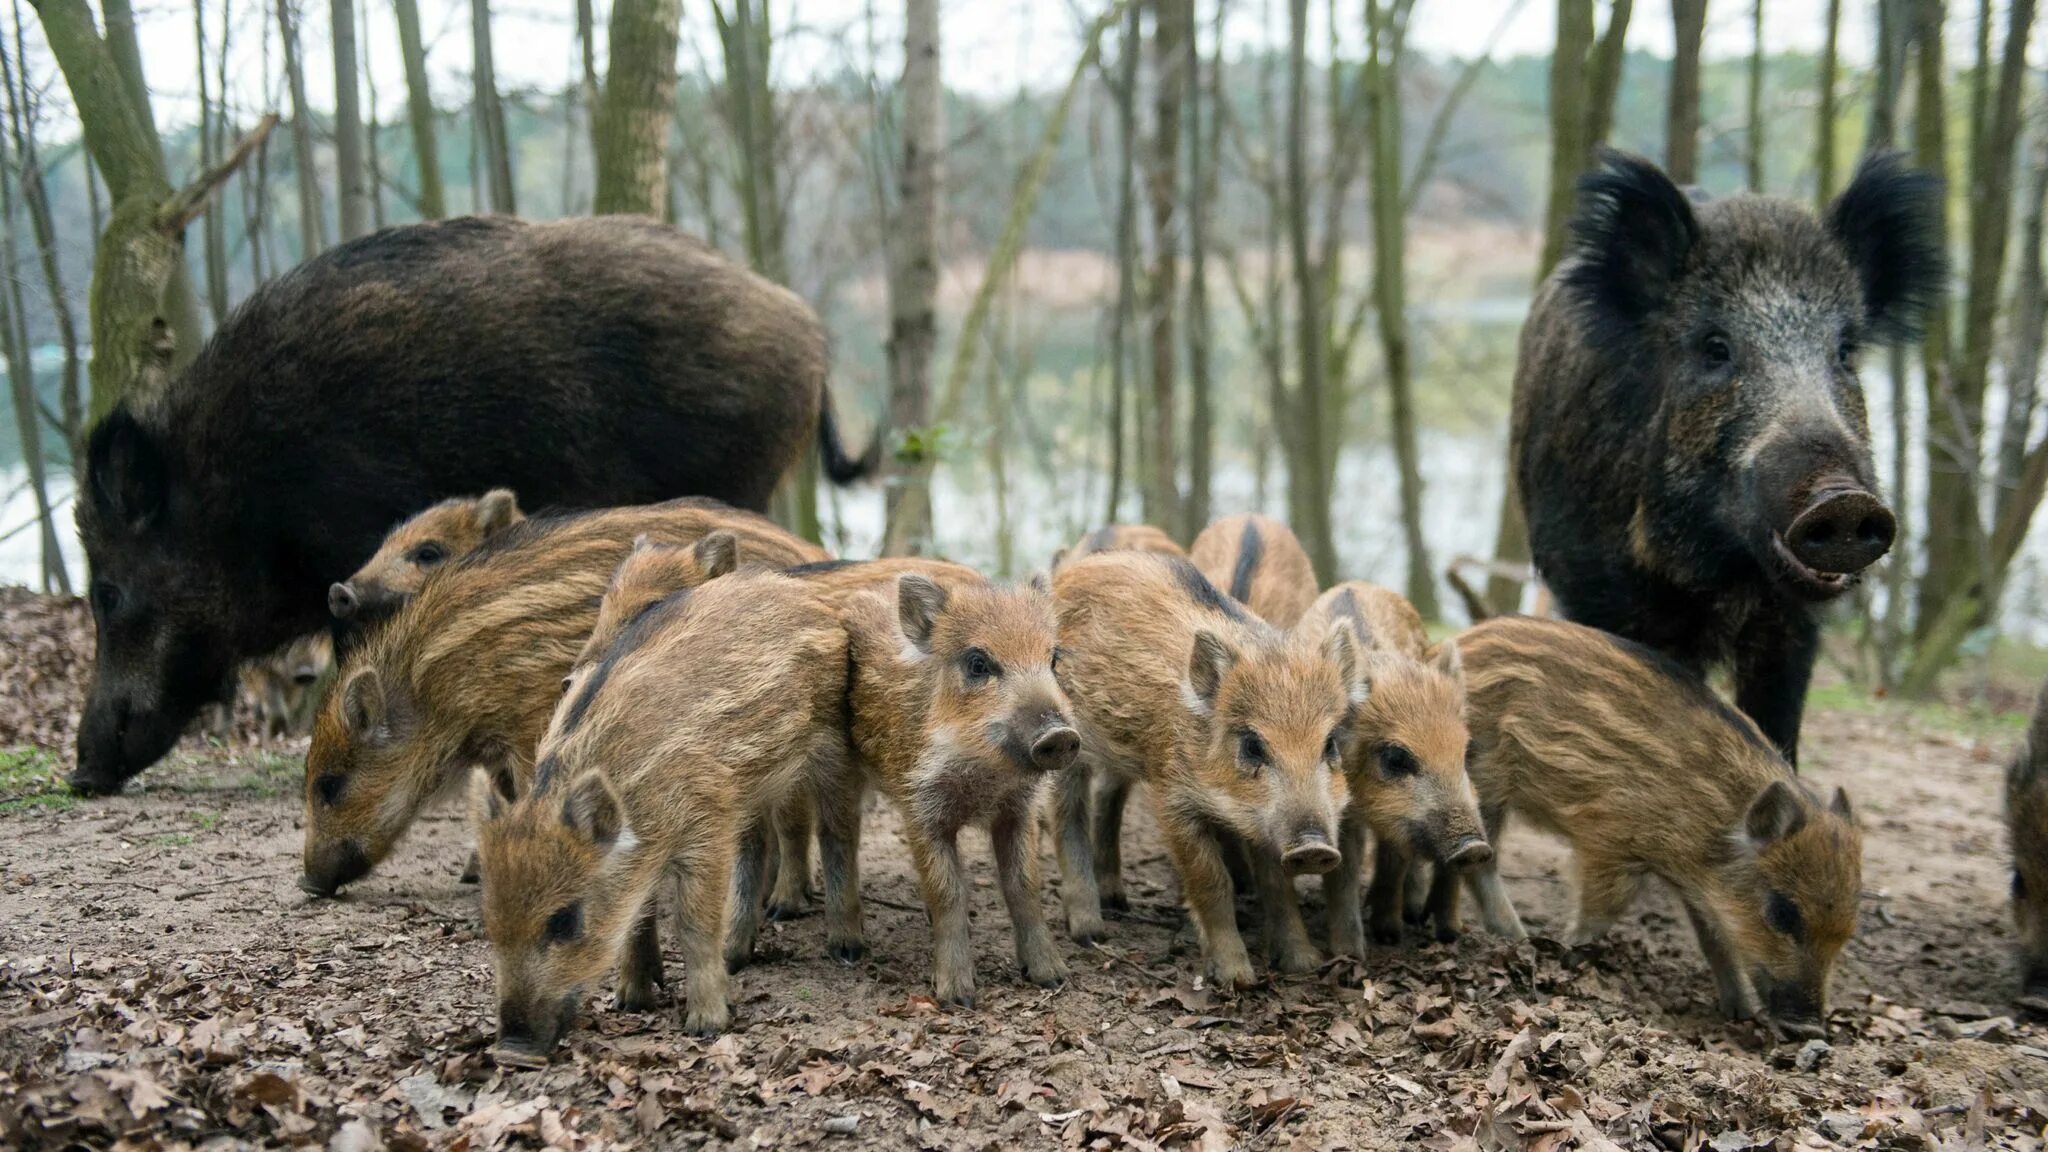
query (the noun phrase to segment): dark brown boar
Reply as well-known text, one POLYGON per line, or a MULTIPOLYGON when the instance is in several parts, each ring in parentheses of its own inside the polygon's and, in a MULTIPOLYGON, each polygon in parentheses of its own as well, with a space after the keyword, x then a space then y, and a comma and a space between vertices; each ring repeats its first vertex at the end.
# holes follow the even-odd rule
POLYGON ((848 481, 872 467, 841 452, 826 398, 827 348, 823 326, 800 298, 680 232, 645 218, 612 216, 539 223, 494 216, 393 227, 330 249, 265 285, 231 315, 176 379, 122 401, 90 431, 77 511, 90 570, 97 659, 80 726, 76 790, 112 792, 170 748, 199 707, 231 693, 234 668, 328 624, 327 589, 362 566, 394 524, 439 500, 510 486, 530 508, 570 509, 635 505, 693 494, 761 510, 799 454, 822 443, 828 474, 848 481))
POLYGON ((1362 701, 1355 714, 1343 760, 1350 796, 1340 827, 1341 864, 1324 877, 1331 950, 1338 955, 1364 955, 1359 888, 1369 830, 1375 849, 1372 884, 1367 896, 1374 939, 1386 945, 1400 941, 1406 878, 1412 862, 1421 859, 1457 865, 1479 862, 1492 856, 1465 763, 1470 738, 1465 719, 1465 693, 1458 646, 1450 640, 1431 651, 1419 613, 1397 592, 1357 580, 1336 586, 1317 599, 1295 627, 1312 636, 1326 635, 1332 627, 1349 629, 1360 652, 1352 695, 1362 701))
POLYGON ((2010 893, 2018 938, 2022 995, 2032 999, 2048 999, 2048 686, 2037 699, 2027 736, 2008 771, 2006 785, 2006 812, 2013 871, 2010 893))
POLYGON ((1101 552, 1118 551, 1156 552, 1171 555, 1186 555, 1185 551, 1169 534, 1154 526, 1142 524, 1110 524, 1091 531, 1081 537, 1075 544, 1056 553, 1050 568, 1055 572, 1064 564, 1101 552))
POLYGON ((498 532, 525 518, 511 489, 498 488, 477 496, 446 499, 409 518, 390 531, 373 556, 346 581, 331 585, 328 595, 329 613, 355 630, 381 623, 418 592, 431 572, 476 550, 498 532))
POLYGON ((1354 705, 1347 688, 1355 676, 1355 651, 1348 629, 1313 638, 1282 633, 1217 591, 1187 559, 1138 553, 1107 553, 1065 565, 1052 581, 1060 627, 1061 675, 1082 734, 1082 757, 1061 781, 1058 809, 1063 895, 1070 935, 1087 943, 1102 934, 1099 888, 1086 824, 1089 777, 1097 771, 1144 782, 1201 939, 1207 975, 1224 990, 1249 985, 1254 975, 1234 918, 1234 887, 1225 861, 1232 842, 1243 844, 1258 879, 1269 950, 1282 971, 1306 972, 1320 960, 1300 918, 1291 875, 1326 872, 1340 862, 1335 839, 1348 788, 1340 765, 1354 705))
POLYGON ((530 519, 500 534, 478 552, 435 573, 412 601, 350 655, 316 718, 306 775, 306 839, 302 888, 323 896, 364 875, 386 855, 428 802, 458 786, 471 766, 505 770, 518 787, 530 778, 534 750, 573 662, 595 622, 606 585, 638 536, 683 545, 724 529, 740 539, 742 556, 776 566, 816 559, 822 552, 762 517, 708 501, 686 499, 663 504, 530 519))
POLYGON ((1862 350, 1903 339, 1944 286, 1939 181, 1889 154, 1870 157, 1822 218, 1789 200, 1748 195, 1697 204, 1647 160, 1606 152, 1580 185, 1569 253, 1539 291, 1523 330, 1515 381, 1510 449, 1535 566, 1565 617, 1651 645, 1700 674, 1723 665, 1732 671, 1737 706, 1795 763, 1804 700, 1820 639, 1820 609, 1891 548, 1896 522, 1878 495, 1857 362, 1862 350))
POLYGON ((1187 555, 1211 583, 1251 609, 1255 615, 1281 629, 1292 628, 1318 596, 1319 587, 1311 561, 1295 534, 1285 525, 1257 513, 1224 517, 1213 522, 1196 537, 1187 555))
MULTIPOLYGON (((1652 650, 1586 627, 1559 621, 1504 617, 1477 625, 1459 637, 1476 752, 1468 765, 1494 845, 1510 812, 1570 842, 1575 856, 1578 908, 1564 939, 1575 946, 1597 939, 1629 908, 1645 877, 1656 875, 1670 885, 1686 908, 1716 980, 1722 1008, 1731 1018, 1752 1018, 1766 1010, 1781 1029, 1800 1036, 1824 1034, 1829 977, 1839 953, 1856 929, 1863 839, 1841 789, 1825 804, 1800 783, 1776 748, 1748 719, 1725 704, 1703 681, 1652 650)), ((1491 932, 1519 938, 1522 926, 1500 883, 1497 858, 1462 870, 1491 932)))
MULTIPOLYGON (((1000 889, 1012 921, 1020 972, 1041 987, 1059 984, 1067 974, 1046 926, 1037 879, 1037 801, 1050 777, 1069 768, 1081 744, 1055 673, 1057 627, 1050 595, 1035 587, 1008 588, 913 570, 899 576, 892 590, 855 597, 845 609, 853 672, 849 701, 853 744, 863 776, 897 805, 933 929, 935 993, 941 1003, 973 1006, 977 982, 967 921, 970 883, 960 857, 959 832, 970 825, 989 830, 1000 889)), ((828 929, 837 940, 860 938, 857 872, 849 852, 840 876, 828 862, 828 886, 847 884, 850 896, 833 900, 836 915, 854 917, 828 929)), ((858 830, 862 787, 851 785, 828 790, 838 808, 822 812, 825 827, 858 830)))
POLYGON ((674 875, 676 940, 687 967, 686 1029, 699 1034, 721 1032, 730 1020, 726 976, 751 954, 767 852, 766 822, 781 800, 823 777, 841 775, 845 759, 846 633, 836 613, 813 588, 771 572, 747 572, 669 596, 639 617, 559 706, 540 747, 533 785, 515 798, 503 773, 478 772, 474 790, 483 876, 484 922, 496 965, 500 1060, 517 1065, 543 1062, 572 1021, 580 999, 613 968, 621 968, 620 1001, 631 1009, 651 1004, 661 965, 653 901, 663 875, 674 875))

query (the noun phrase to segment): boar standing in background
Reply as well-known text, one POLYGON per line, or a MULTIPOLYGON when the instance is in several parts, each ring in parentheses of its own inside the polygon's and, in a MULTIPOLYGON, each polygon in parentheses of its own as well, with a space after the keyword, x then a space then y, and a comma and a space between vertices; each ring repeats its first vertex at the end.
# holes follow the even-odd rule
MULTIPOLYGON (((1647 648, 1568 622, 1504 617, 1475 626, 1460 637, 1476 754, 1469 767, 1495 849, 1510 812, 1571 842, 1579 907, 1564 940, 1575 947, 1599 938, 1630 907, 1646 875, 1664 879, 1685 907, 1715 978, 1723 1011, 1733 1019, 1768 1015, 1788 1034, 1824 1035, 1829 978, 1838 954, 1856 930, 1863 840, 1841 789, 1824 805, 1797 780, 1786 761, 1749 720, 1727 706, 1703 681, 1647 648)), ((1520 939, 1524 932, 1500 882, 1496 858, 1462 870, 1492 932, 1520 939)), ((1453 869, 1438 869, 1437 884, 1447 889, 1453 869)))
POLYGON ((1256 513, 1219 518, 1199 533, 1187 554, 1211 584, 1222 589, 1262 619, 1280 629, 1292 628, 1318 596, 1319 588, 1311 560, 1293 532, 1284 524, 1256 513))
POLYGON ((2014 919, 2019 938, 2019 955, 2022 995, 2032 999, 2048 999, 2048 685, 2044 688, 2036 703, 2026 738, 2007 774, 2006 811, 2013 870, 2011 892, 2014 919))
POLYGON ((511 489, 498 488, 479 496, 450 498, 410 517, 389 532, 373 556, 346 581, 331 585, 328 594, 329 612, 351 634, 382 622, 419 591, 428 576, 443 565, 469 555, 497 533, 525 518, 511 489))
POLYGON ((347 658, 317 717, 306 769, 306 837, 302 888, 326 896, 375 867, 429 802, 460 785, 470 767, 504 768, 518 787, 530 779, 534 751, 567 675, 595 622, 606 585, 640 534, 662 542, 686 545, 721 529, 739 538, 741 560, 779 566, 819 559, 823 552, 762 517, 705 500, 685 499, 657 505, 528 519, 430 578, 417 596, 347 658))
POLYGON ((1058 815, 1062 886, 1070 935, 1086 944, 1103 934, 1100 899, 1087 828, 1087 779, 1094 769, 1145 782, 1201 941, 1208 978, 1225 991, 1251 984, 1254 972, 1235 921, 1234 888, 1225 860, 1232 840, 1244 843, 1257 877, 1270 954, 1283 972, 1306 972, 1320 961, 1301 919, 1291 879, 1295 873, 1323 873, 1338 865, 1337 825, 1348 795, 1340 764, 1354 705, 1347 689, 1355 678, 1355 649, 1347 629, 1316 637, 1284 634, 1216 590, 1187 559, 1111 552, 1064 566, 1053 582, 1059 620, 1062 675, 1083 737, 1082 757, 1061 781, 1058 815))
POLYGON ((534 785, 516 797, 507 772, 478 772, 473 790, 482 866, 484 923, 495 960, 501 1061, 542 1064, 573 1020, 580 998, 616 967, 622 1008, 651 1007, 662 967, 654 893, 664 875, 674 875, 676 942, 686 964, 686 1029, 700 1035, 722 1031, 730 1020, 726 977, 751 957, 767 853, 766 822, 785 797, 845 771, 846 634, 835 613, 815 589, 768 571, 728 576, 663 599, 632 623, 561 703, 539 748, 534 785))
POLYGON ((1400 942, 1405 884, 1411 864, 1424 860, 1455 866, 1490 860, 1492 851, 1484 835, 1476 795, 1465 770, 1468 745, 1463 677, 1457 644, 1448 640, 1431 653, 1421 619, 1406 599, 1388 589, 1363 582, 1347 582, 1321 595, 1295 627, 1309 636, 1326 635, 1332 627, 1347 628, 1360 651, 1352 695, 1360 700, 1342 760, 1351 796, 1340 826, 1341 864, 1324 877, 1331 951, 1339 955, 1365 955, 1359 891, 1369 830, 1375 849, 1371 887, 1367 894, 1373 940, 1386 945, 1400 942))
POLYGON ((269 740, 307 735, 319 698, 317 688, 334 666, 332 641, 327 633, 316 633, 293 642, 279 653, 245 666, 241 673, 242 694, 250 701, 264 739, 269 740))
MULTIPOLYGON (((959 833, 965 826, 985 827, 991 838, 999 887, 1012 922, 1020 971, 1026 980, 1049 988, 1067 974, 1047 928, 1039 898, 1036 802, 1047 780, 1071 766, 1080 745, 1065 695, 1055 677, 1057 626, 1051 599, 1041 587, 999 588, 979 580, 942 582, 922 572, 898 576, 894 589, 855 598, 845 610, 853 674, 849 694, 852 739, 862 774, 896 804, 933 930, 935 992, 940 1003, 974 1006, 976 980, 967 913, 972 887, 960 858, 959 833)), ((839 863, 828 853, 828 889, 845 884, 845 896, 829 895, 836 918, 828 930, 836 941, 860 940, 857 850, 862 786, 854 782, 826 791, 840 807, 823 813, 825 827, 855 832, 839 863)))
POLYGON ((1944 286, 1939 181, 1890 154, 1871 157, 1821 220, 1791 201, 1747 195, 1696 205, 1652 163, 1609 151, 1581 182, 1569 256, 1540 289, 1523 329, 1514 388, 1511 453, 1536 568, 1567 618, 1648 644, 1697 672, 1729 665, 1738 706, 1794 762, 1806 692, 1819 641, 1819 611, 1891 548, 1896 522, 1878 495, 1857 361, 1863 350, 1903 339, 1944 286))
POLYGON ((873 457, 850 461, 840 448, 826 395, 827 353, 823 325, 800 298, 670 227, 643 218, 613 216, 539 223, 497 216, 392 227, 330 249, 262 287, 230 316, 176 379, 123 400, 90 431, 77 514, 90 570, 97 659, 80 723, 74 789, 91 795, 115 791, 171 747, 202 704, 228 698, 237 666, 328 624, 328 586, 360 568, 394 524, 438 500, 510 486, 530 508, 606 508, 698 494, 761 510, 799 455, 821 444, 827 473, 842 483, 871 471, 873 457))
POLYGON ((1097 553, 1116 551, 1156 552, 1171 555, 1186 555, 1185 550, 1164 531, 1153 526, 1142 524, 1111 524, 1096 529, 1084 535, 1073 545, 1057 552, 1053 558, 1050 570, 1056 573, 1063 565, 1097 553))

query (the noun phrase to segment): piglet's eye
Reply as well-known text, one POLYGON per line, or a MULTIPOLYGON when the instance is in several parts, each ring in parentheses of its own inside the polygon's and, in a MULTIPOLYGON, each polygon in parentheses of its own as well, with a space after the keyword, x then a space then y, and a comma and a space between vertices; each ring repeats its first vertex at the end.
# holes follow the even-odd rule
POLYGON ((549 917, 545 927, 545 939, 551 943, 569 943, 579 938, 582 933, 582 915, 580 903, 574 903, 558 909, 549 917))
POLYGON ((1267 748, 1260 736, 1253 732, 1246 731, 1240 733, 1238 739, 1238 757, 1247 765, 1263 765, 1268 758, 1267 748))
POLYGON ((1856 345, 1852 340, 1845 338, 1840 343, 1837 350, 1837 361, 1839 366, 1844 369, 1853 368, 1856 350, 1856 345))
POLYGON ((346 784, 346 777, 336 773, 323 773, 314 780, 315 791, 321 803, 326 806, 331 807, 338 803, 346 784))
POLYGON ((1390 744, 1380 747, 1378 757, 1381 770, 1386 777, 1395 778, 1414 776, 1420 772, 1420 767, 1413 754, 1405 747, 1390 744))
POLYGON ((2015 871, 2012 876, 2011 885, 2011 897, 2016 900, 2025 899, 2027 890, 2023 877, 2019 872, 2015 871))
POLYGON ((409 560, 418 567, 431 567, 439 565, 447 559, 446 547, 437 541, 429 541, 416 546, 409 554, 409 560))
POLYGON ((961 666, 966 679, 971 683, 981 683, 994 677, 997 671, 993 660, 984 652, 978 649, 971 649, 963 656, 961 666))
POLYGON ((1773 891, 1767 898, 1765 906, 1765 919, 1773 930, 1787 936, 1798 937, 1803 927, 1803 918, 1798 908, 1791 900, 1779 893, 1773 891))

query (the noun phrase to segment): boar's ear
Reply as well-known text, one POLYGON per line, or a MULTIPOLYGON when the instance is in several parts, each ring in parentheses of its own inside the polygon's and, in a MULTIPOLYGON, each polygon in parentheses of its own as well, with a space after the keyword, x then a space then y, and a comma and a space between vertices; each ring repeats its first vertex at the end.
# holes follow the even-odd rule
POLYGON ((1849 797, 1844 788, 1838 786, 1834 791, 1829 804, 1829 812, 1845 821, 1853 823, 1855 817, 1849 797))
POLYGON ((1187 686, 1187 702, 1192 711, 1205 715, 1213 711, 1223 681, 1238 658, 1236 654, 1217 634, 1203 628, 1195 633, 1189 660, 1187 686))
POLYGON ((1866 158, 1852 181, 1828 210, 1828 231, 1846 251, 1860 281, 1869 329, 1880 341, 1899 341, 1915 335, 1926 309, 1939 300, 1945 289, 1947 272, 1942 233, 1943 183, 1937 176, 1910 167, 1903 152, 1877 152, 1866 158))
POLYGON ((897 584, 897 607, 900 627, 911 644, 921 652, 929 652, 933 634, 938 618, 945 610, 947 595, 944 589, 928 577, 918 573, 906 573, 899 576, 897 584))
POLYGON ((1049 574, 1043 571, 1032 572, 1027 581, 1027 586, 1032 592, 1045 596, 1051 596, 1051 584, 1049 574))
POLYGON ((167 500, 168 466, 157 440, 124 408, 113 409, 91 432, 88 445, 88 474, 94 508, 102 518, 136 531, 148 527, 158 518, 167 500))
POLYGON ((734 533, 720 530, 710 533, 700 539, 693 548, 693 556, 707 581, 731 573, 737 566, 739 544, 734 533))
POLYGON ((342 684, 340 708, 344 729, 351 739, 358 742, 371 742, 387 736, 388 702, 379 674, 374 667, 363 667, 348 676, 342 684))
POLYGON ((1463 674, 1461 653, 1455 639, 1447 639, 1438 645, 1432 659, 1433 666, 1441 673, 1450 679, 1462 682, 1463 674))
POLYGON ((1686 195, 1658 167, 1643 158, 1602 148, 1595 168, 1579 180, 1576 208, 1570 227, 1572 263, 1562 277, 1565 290, 1575 296, 1590 322, 1595 344, 1624 343, 1642 320, 1664 306, 1698 237, 1698 224, 1686 195))
POLYGON ((1745 814, 1744 829, 1753 847, 1761 849, 1796 833, 1804 826, 1807 818, 1804 804, 1793 785, 1783 780, 1774 780, 1758 793, 1745 814))
POLYGON ((602 772, 591 771, 582 775, 571 784, 563 801, 562 816, 565 825, 599 847, 609 849, 620 839, 625 827, 622 806, 602 772))
POLYGON ((477 525, 483 537, 487 538, 524 518, 517 503, 516 496, 512 490, 507 488, 497 488, 489 491, 480 498, 476 512, 477 525))
POLYGON ((1370 690, 1355 633, 1349 625, 1340 622, 1330 625, 1324 640, 1325 652, 1337 667, 1348 698, 1354 704, 1363 703, 1370 690))

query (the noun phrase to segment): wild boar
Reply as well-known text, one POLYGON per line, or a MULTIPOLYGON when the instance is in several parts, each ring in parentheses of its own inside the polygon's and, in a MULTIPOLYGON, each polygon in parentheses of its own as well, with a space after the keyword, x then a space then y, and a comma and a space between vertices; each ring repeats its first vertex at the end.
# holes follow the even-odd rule
POLYGON ((330 249, 256 291, 173 380, 117 404, 89 433, 78 510, 96 630, 96 664, 80 724, 76 791, 111 793, 166 752, 202 704, 229 697, 235 667, 328 624, 328 586, 361 568, 395 523, 441 499, 510 486, 529 507, 567 509, 633 505, 697 494, 760 510, 801 452, 822 444, 828 475, 845 482, 870 470, 874 454, 853 461, 840 449, 826 396, 827 348, 822 324, 801 299, 676 230, 645 218, 613 216, 538 223, 496 216, 393 227, 330 249))
POLYGON ((265 740, 303 736, 309 732, 313 712, 318 702, 318 687, 333 668, 333 646, 327 633, 314 633, 291 643, 278 653, 243 667, 241 673, 242 695, 250 702, 265 740))
POLYGON ((474 497, 458 497, 444 500, 406 519, 386 536, 373 556, 347 580, 329 586, 328 598, 330 616, 355 631, 381 623, 418 592, 431 572, 478 549, 492 536, 525 518, 511 489, 498 488, 474 497))
POLYGON ((324 896, 370 872, 430 802, 458 786, 473 766, 506 770, 517 787, 530 780, 533 754, 567 674, 594 624, 607 583, 639 535, 682 545, 723 529, 739 538, 742 558, 779 566, 815 559, 823 552, 757 515, 704 500, 687 499, 649 506, 530 518, 429 578, 418 595, 348 657, 316 719, 306 770, 306 834, 302 888, 324 896))
POLYGON ((1326 872, 1338 865, 1337 826, 1349 792, 1340 764, 1352 721, 1356 655, 1348 628, 1311 638, 1274 629, 1216 590, 1188 559, 1140 553, 1106 553, 1065 565, 1052 581, 1060 628, 1061 680, 1069 695, 1082 737, 1082 756, 1061 780, 1058 813, 1063 896, 1070 935, 1086 944, 1103 933, 1097 877, 1088 837, 1086 800, 1090 774, 1101 771, 1144 782, 1201 940, 1207 976, 1226 991, 1252 983, 1254 973, 1234 919, 1234 885, 1226 861, 1233 842, 1244 846, 1258 881, 1269 951, 1282 972, 1306 972, 1320 960, 1301 920, 1291 875, 1326 872))
POLYGON ((2032 999, 2048 998, 2048 685, 2036 702, 2027 736, 2008 771, 2006 785, 2006 810, 2012 865, 2011 899, 2018 940, 2022 995, 2032 999))
MULTIPOLYGON (((1050 596, 1036 587, 1000 588, 978 580, 942 582, 913 570, 898 576, 893 590, 856 597, 845 610, 853 673, 849 693, 852 740, 862 774, 898 807, 934 934, 934 987, 940 1003, 973 1006, 977 983, 968 927, 969 882, 960 858, 959 832, 969 824, 989 830, 1000 889, 1012 921, 1020 970, 1026 981, 1055 986, 1067 975, 1044 921, 1037 877, 1037 801, 1047 780, 1070 767, 1081 743, 1056 675, 1057 627, 1050 596)), ((833 899, 835 915, 853 917, 827 929, 836 940, 860 939, 856 860, 848 852, 841 873, 828 863, 828 890, 843 883, 851 892, 833 899)), ((827 791, 838 803, 820 813, 827 828, 859 830, 862 787, 844 786, 827 791)))
POLYGON ((1363 701, 1356 710, 1343 760, 1350 798, 1340 826, 1341 863, 1324 877, 1331 951, 1342 956, 1365 954, 1359 894, 1368 830, 1376 848, 1372 884, 1367 894, 1373 939, 1386 945, 1400 942, 1407 871, 1418 858, 1456 866, 1490 859, 1492 850, 1484 836, 1476 794, 1465 770, 1468 744, 1463 676, 1457 643, 1448 640, 1431 651, 1420 616, 1405 598, 1383 587, 1357 581, 1337 585, 1317 599, 1295 627, 1314 637, 1335 627, 1348 629, 1360 652, 1352 695, 1363 701))
POLYGON ((504 772, 477 772, 473 792, 483 876, 483 914, 495 964, 501 1062, 541 1064, 573 1021, 579 1000, 615 966, 621 969, 620 1002, 631 1009, 651 1005, 661 966, 653 898, 664 874, 675 875, 674 919, 687 977, 685 1027, 698 1035, 723 1031, 730 1019, 726 977, 751 955, 766 853, 766 821, 778 803, 819 776, 844 771, 847 636, 835 612, 814 589, 771 572, 747 572, 670 595, 637 618, 560 704, 540 745, 534 784, 520 794, 504 772))
POLYGON ((1647 160, 1607 151, 1580 185, 1568 256, 1540 289, 1523 330, 1514 386, 1510 451, 1536 568, 1566 618, 1646 643, 1699 673, 1724 665, 1732 672, 1736 703, 1794 763, 1805 697, 1819 638, 1819 610, 1890 549, 1897 526, 1877 491, 1857 362, 1862 350, 1905 338, 1944 285, 1939 182, 1889 153, 1868 158, 1822 219, 1789 200, 1746 195, 1698 205, 1647 160))
MULTIPOLYGON (((1717 983, 1721 1008, 1732 1019, 1768 1014, 1782 1031, 1803 1036, 1824 1035, 1829 980, 1835 961, 1857 926, 1863 840, 1843 790, 1824 803, 1800 783, 1776 748, 1750 720, 1724 703, 1703 680, 1646 647, 1568 622, 1505 616, 1476 626, 1459 637, 1476 753, 1468 765, 1494 846, 1510 813, 1570 842, 1575 858, 1578 910, 1564 940, 1576 946, 1599 938, 1630 907, 1644 878, 1655 875, 1670 885, 1687 911, 1717 983)), ((1519 939, 1524 931, 1499 879, 1497 857, 1462 870, 1490 931, 1519 939)), ((1438 869, 1442 885, 1453 870, 1438 869)))
POLYGON ((1281 630, 1292 628, 1315 600, 1320 589, 1310 559, 1298 539, 1287 526, 1260 514, 1228 516, 1214 521, 1199 534, 1187 554, 1208 581, 1251 609, 1254 614, 1281 630))
POLYGON ((1088 532, 1073 545, 1054 554, 1050 570, 1055 572, 1063 565, 1090 555, 1111 551, 1130 551, 1157 552, 1172 555, 1186 555, 1185 550, 1168 534, 1155 526, 1143 524, 1110 524, 1088 532))

